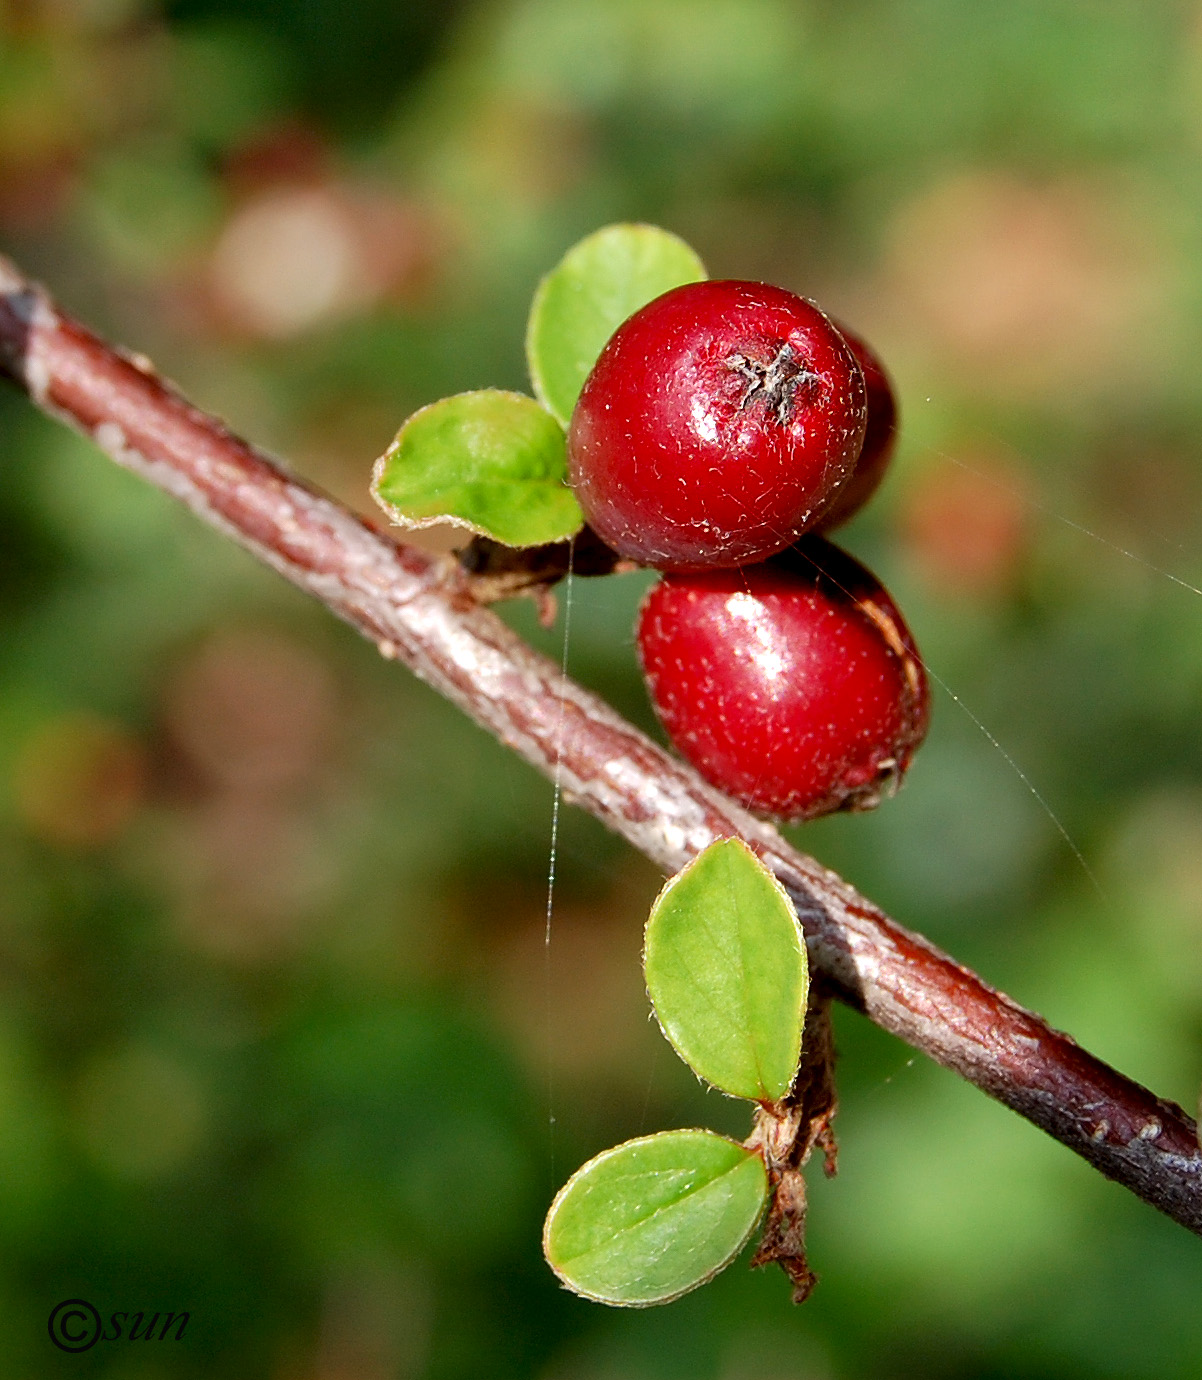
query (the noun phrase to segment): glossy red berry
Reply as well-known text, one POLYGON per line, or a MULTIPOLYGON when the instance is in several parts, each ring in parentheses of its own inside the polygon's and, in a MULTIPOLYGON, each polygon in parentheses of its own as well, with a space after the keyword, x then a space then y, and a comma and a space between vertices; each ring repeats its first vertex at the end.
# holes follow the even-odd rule
POLYGON ((639 655, 654 706, 673 744, 708 780, 756 812, 796 821, 838 810, 869 810, 897 786, 928 726, 928 685, 912 639, 895 604, 876 578, 859 563, 821 538, 809 537, 785 554, 760 565, 736 570, 667 575, 648 593, 636 625, 639 655))
POLYGON ((751 282, 707 281, 674 288, 636 313, 612 336, 587 379, 571 420, 568 441, 570 478, 588 522, 604 540, 628 558, 673 571, 750 564, 784 549, 815 523, 852 471, 861 448, 866 420, 866 391, 860 368, 841 334, 815 305, 780 288, 751 282))
POLYGON ((865 381, 867 396, 867 421, 863 445, 855 467, 815 526, 815 531, 830 531, 850 519, 874 494, 885 474, 895 446, 897 427, 897 405, 891 382, 878 356, 864 340, 839 322, 835 322, 859 364, 865 381))

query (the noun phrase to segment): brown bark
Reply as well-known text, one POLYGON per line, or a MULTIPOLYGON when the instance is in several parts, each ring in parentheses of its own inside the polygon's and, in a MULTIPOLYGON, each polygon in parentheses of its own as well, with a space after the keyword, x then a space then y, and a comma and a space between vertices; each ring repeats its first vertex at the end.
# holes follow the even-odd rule
POLYGON ((718 837, 741 836, 767 861, 794 898, 815 968, 842 1000, 1025 1117, 1191 1231, 1202 1236, 1202 1158, 1193 1121, 1181 1110, 1115 1071, 912 932, 895 923, 851 887, 706 784, 535 652, 473 598, 470 579, 460 568, 394 542, 376 527, 297 479, 189 404, 157 377, 146 361, 120 353, 59 312, 46 295, 0 259, 0 365, 43 410, 85 433, 116 461, 166 490, 372 639, 384 656, 400 660, 545 774, 559 773, 566 796, 605 822, 670 873, 718 837))

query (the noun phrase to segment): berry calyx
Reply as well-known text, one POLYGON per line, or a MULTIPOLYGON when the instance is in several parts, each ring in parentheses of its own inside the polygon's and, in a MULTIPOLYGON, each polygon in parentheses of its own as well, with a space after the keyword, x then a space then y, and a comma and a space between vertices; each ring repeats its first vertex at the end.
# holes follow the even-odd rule
POLYGON ((868 500, 880 485, 894 451, 897 429, 897 404, 891 382, 878 355, 863 339, 839 322, 835 322, 861 368, 867 390, 867 423, 861 452, 853 470, 815 526, 815 530, 827 532, 849 520, 868 500))
POLYGON ((866 389, 860 367, 840 332, 814 304, 780 288, 758 283, 719 280, 686 284, 660 296, 626 321, 608 342, 585 384, 572 416, 568 439, 569 477, 589 525, 624 557, 665 569, 684 571, 751 564, 782 550, 817 522, 855 466, 862 444, 867 413, 866 389))
POLYGON ((766 563, 738 570, 668 574, 647 594, 635 629, 640 660, 654 707, 674 746, 710 782, 756 812, 789 820, 809 819, 835 810, 867 810, 897 787, 928 727, 928 684, 912 638, 894 602, 877 579, 853 558, 819 537, 811 537, 766 563))

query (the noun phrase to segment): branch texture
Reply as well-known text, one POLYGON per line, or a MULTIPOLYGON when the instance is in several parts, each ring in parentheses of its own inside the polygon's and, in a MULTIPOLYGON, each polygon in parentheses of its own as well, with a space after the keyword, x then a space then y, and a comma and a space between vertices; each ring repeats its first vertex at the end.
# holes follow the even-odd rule
POLYGON ((1198 1235, 1202 1235, 1202 1159, 1194 1123, 1182 1110, 1128 1079, 880 911, 847 883, 786 843, 774 828, 752 817, 616 715, 605 703, 570 681, 474 599, 469 578, 452 564, 398 544, 378 528, 294 477, 178 396, 143 359, 117 351, 60 312, 45 294, 0 258, 0 366, 41 409, 84 433, 117 462, 170 493, 374 641, 383 656, 401 661, 542 772, 559 775, 566 796, 599 818, 671 874, 717 837, 742 836, 777 874, 795 902, 814 964, 844 1002, 1036 1124, 1118 1182, 1198 1235))

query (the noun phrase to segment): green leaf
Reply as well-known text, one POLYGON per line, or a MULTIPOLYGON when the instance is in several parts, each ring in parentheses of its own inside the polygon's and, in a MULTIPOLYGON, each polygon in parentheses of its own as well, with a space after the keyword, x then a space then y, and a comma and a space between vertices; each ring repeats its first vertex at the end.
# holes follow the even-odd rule
POLYGON ((551 1267, 570 1290, 598 1302, 636 1307, 671 1301, 713 1277, 733 1259, 747 1242, 764 1208, 768 1193, 767 1172, 759 1154, 706 1130, 678 1130, 628 1141, 588 1161, 566 1184, 553 1202, 544 1227, 544 1252, 551 1267))
POLYGON ((808 966, 805 944, 793 905, 777 880, 740 840, 718 840, 668 882, 653 906, 646 930, 644 962, 647 987, 658 1020, 672 1046, 699 1076, 726 1093, 765 1102, 778 1101, 789 1089, 798 1065, 808 990, 808 966))
POLYGON ((706 270, 694 251, 683 240, 653 225, 617 224, 600 229, 576 244, 541 282, 533 300, 526 336, 527 361, 536 396, 566 428, 585 380, 609 338, 631 314, 673 287, 707 278, 706 270))
POLYGON ((448 521, 516 548, 570 538, 584 521, 567 482, 563 428, 536 401, 524 395, 488 389, 443 399, 411 415, 376 466, 371 493, 395 522, 414 529, 448 521))

